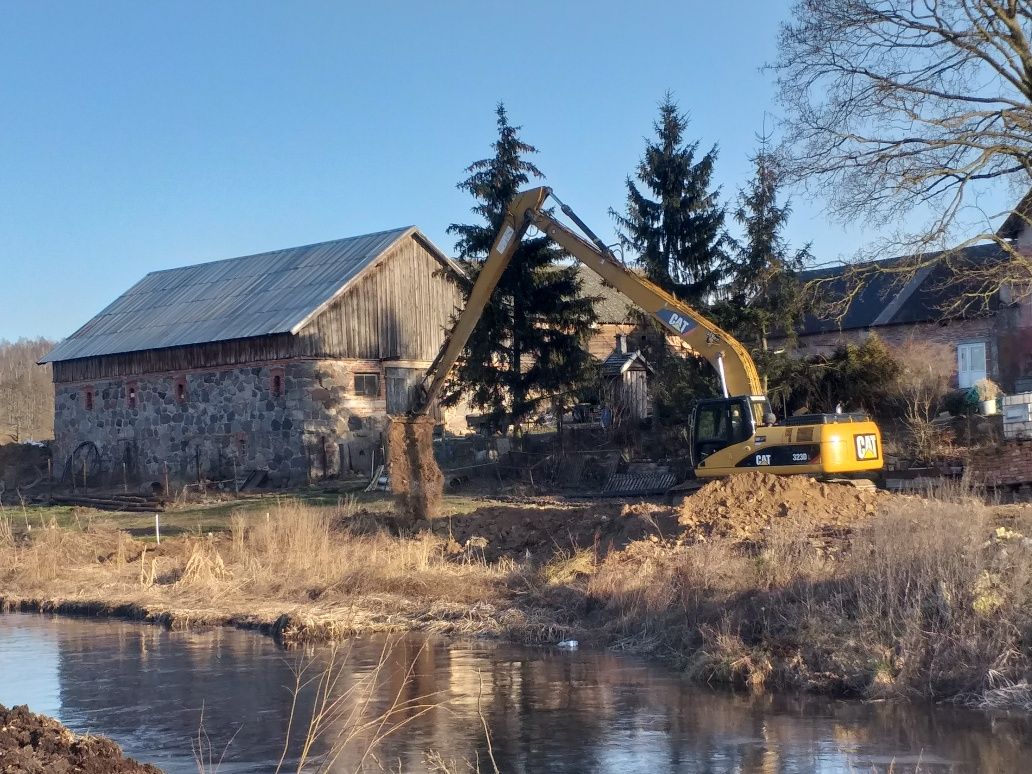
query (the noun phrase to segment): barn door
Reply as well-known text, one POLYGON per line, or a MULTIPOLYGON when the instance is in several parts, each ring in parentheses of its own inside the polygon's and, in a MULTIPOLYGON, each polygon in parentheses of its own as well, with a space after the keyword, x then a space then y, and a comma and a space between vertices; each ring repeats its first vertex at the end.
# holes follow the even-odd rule
POLYGON ((397 415, 404 414, 410 409, 415 388, 420 382, 424 373, 421 369, 403 368, 386 368, 386 405, 388 414, 397 415))

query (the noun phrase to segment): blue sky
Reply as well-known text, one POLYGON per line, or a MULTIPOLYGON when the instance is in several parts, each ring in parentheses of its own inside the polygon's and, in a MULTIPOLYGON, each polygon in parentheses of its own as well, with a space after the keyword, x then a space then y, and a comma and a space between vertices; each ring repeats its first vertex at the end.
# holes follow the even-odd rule
MULTIPOLYGON (((63 3, 22 1, 0 5, 5 44, 0 49, 0 105, 0 277, 4 287, 0 338, 67 335, 148 271, 336 238, 414 223, 450 253, 447 224, 469 218, 470 199, 455 187, 468 163, 488 154, 494 135, 494 105, 502 99, 527 140, 542 150, 534 160, 560 196, 605 238, 613 233, 608 207, 623 205, 625 176, 633 170, 663 94, 669 88, 692 117, 691 136, 720 148, 716 176, 727 198, 744 183, 766 113, 774 113, 772 77, 758 69, 774 57, 777 26, 788 13, 788 0, 754 0, 743 5, 707 2, 362 2, 122 2, 63 3)), ((796 246, 810 240, 822 262, 851 254, 866 236, 827 222, 819 203, 796 197, 789 237, 796 246)))

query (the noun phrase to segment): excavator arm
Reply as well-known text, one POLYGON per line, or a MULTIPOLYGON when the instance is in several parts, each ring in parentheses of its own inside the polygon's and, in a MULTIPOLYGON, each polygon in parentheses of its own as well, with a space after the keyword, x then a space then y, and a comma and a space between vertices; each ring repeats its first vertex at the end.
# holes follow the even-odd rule
POLYGON ((625 268, 605 246, 566 205, 560 204, 561 209, 590 237, 590 241, 572 230, 544 209, 545 201, 553 194, 549 187, 539 187, 519 193, 512 201, 506 211, 497 237, 472 289, 467 303, 428 373, 423 392, 413 409, 414 414, 425 414, 439 397, 449 373, 465 346, 521 240, 530 226, 534 226, 660 323, 668 332, 681 340, 693 351, 711 363, 718 373, 725 396, 761 396, 763 387, 753 360, 743 345, 700 313, 651 282, 625 268))

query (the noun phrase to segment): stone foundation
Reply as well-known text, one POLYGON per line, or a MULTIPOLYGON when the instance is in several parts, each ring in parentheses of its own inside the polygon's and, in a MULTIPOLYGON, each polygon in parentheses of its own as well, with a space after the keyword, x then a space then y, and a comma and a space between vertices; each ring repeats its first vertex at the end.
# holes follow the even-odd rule
POLYGON ((121 483, 124 471, 129 482, 163 482, 167 472, 170 483, 182 484, 202 479, 217 481, 240 477, 253 470, 267 470, 272 485, 287 486, 348 472, 369 473, 374 465, 382 462, 382 435, 386 420, 385 378, 378 361, 290 360, 241 368, 144 375, 85 383, 55 384, 55 474, 65 474, 69 457, 80 444, 91 441, 99 450, 101 467, 109 483, 121 483), (378 395, 356 395, 355 374, 378 374, 378 395))

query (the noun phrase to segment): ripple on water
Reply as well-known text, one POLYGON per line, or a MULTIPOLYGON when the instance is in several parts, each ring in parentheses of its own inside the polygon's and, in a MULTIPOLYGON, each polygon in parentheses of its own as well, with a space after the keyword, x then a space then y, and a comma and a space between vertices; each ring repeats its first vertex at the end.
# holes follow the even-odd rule
MULTIPOLYGON (((907 772, 1025 771, 1024 761, 1032 758, 1032 726, 1026 718, 998 718, 954 709, 831 701, 812 697, 757 697, 707 691, 662 668, 604 653, 525 648, 484 642, 458 643, 407 635, 393 639, 363 638, 348 644, 349 658, 338 678, 338 693, 375 674, 376 682, 368 703, 371 713, 381 713, 395 701, 430 696, 443 707, 419 715, 379 746, 378 757, 391 771, 424 772, 426 750, 435 749, 447 759, 488 760, 480 712, 491 729, 493 751, 504 772, 725 772, 789 774, 886 771, 907 772)), ((142 624, 17 614, 0 617, 0 704, 27 704, 36 711, 54 715, 74 729, 112 735, 132 757, 158 764, 171 774, 197 772, 192 749, 200 732, 222 774, 272 771, 286 737, 295 667, 301 654, 281 651, 269 638, 228 628, 178 633, 142 624)), ((351 772, 359 761, 354 749, 341 755, 338 770, 351 772)), ((325 660, 327 648, 307 652, 325 660)))

